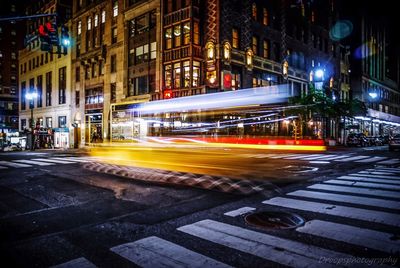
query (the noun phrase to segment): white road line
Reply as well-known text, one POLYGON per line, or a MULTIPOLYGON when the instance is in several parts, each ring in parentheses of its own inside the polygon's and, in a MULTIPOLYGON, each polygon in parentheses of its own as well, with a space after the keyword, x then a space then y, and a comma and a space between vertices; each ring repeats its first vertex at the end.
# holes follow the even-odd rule
POLYGON ((32 164, 42 166, 54 165, 55 164, 49 163, 45 163, 37 161, 29 160, 12 160, 15 162, 30 164, 32 164))
POLYGON ((90 160, 84 159, 75 158, 67 157, 61 158, 63 157, 54 157, 50 159, 61 160, 65 160, 75 162, 90 162, 90 160))
POLYGON ((249 207, 242 207, 242 208, 224 213, 224 215, 234 217, 245 214, 251 211, 255 210, 255 208, 249 207))
POLYGON ((178 245, 154 236, 152 236, 137 241, 116 246, 110 249, 112 251, 117 254, 142 267, 148 267, 150 268, 157 267, 232 267, 208 257, 192 251, 178 245))
POLYGON ((361 159, 369 158, 371 156, 353 156, 355 157, 351 157, 342 159, 336 159, 333 161, 344 162, 353 161, 361 159))
POLYGON ((381 161, 377 163, 379 164, 395 164, 400 163, 400 160, 398 159, 389 159, 391 160, 381 161))
POLYGON ((33 159, 31 160, 40 161, 53 163, 66 164, 72 164, 76 162, 71 162, 64 160, 59 160, 47 158, 35 158, 37 159, 33 159))
POLYGON ((377 188, 380 189, 386 189, 395 191, 396 190, 400 190, 400 186, 384 184, 376 183, 358 182, 354 181, 336 180, 327 180, 329 181, 324 181, 324 183, 337 184, 343 185, 347 185, 359 187, 377 188))
MULTIPOLYGON (((400 173, 400 168, 396 168, 382 167, 378 167, 375 169, 373 170, 382 171, 387 171, 391 172, 400 173)), ((369 170, 368 168, 367 170, 369 170)))
POLYGON ((357 176, 342 176, 335 179, 345 180, 358 181, 368 182, 381 183, 389 184, 400 185, 400 181, 396 180, 392 180, 377 178, 373 178, 357 176))
POLYGON ((280 154, 278 155, 269 157, 269 158, 274 159, 283 158, 297 155, 299 154, 280 154))
POLYGON ((394 175, 398 173, 395 172, 383 171, 379 170, 379 171, 375 169, 371 170, 367 170, 369 169, 363 171, 357 172, 360 174, 366 174, 383 175, 394 175))
POLYGON ((331 160, 340 159, 344 158, 351 157, 351 155, 332 155, 329 157, 324 158, 324 160, 331 160))
POLYGON ((8 167, 0 166, 0 169, 8 169, 8 167))
POLYGON ((366 163, 379 161, 388 158, 386 157, 382 157, 376 156, 368 159, 358 160, 354 162, 366 163))
POLYGON ((318 160, 316 159, 321 160, 326 160, 323 158, 326 158, 330 155, 317 155, 315 156, 310 156, 302 158, 301 160, 318 160))
POLYGON ((341 192, 359 194, 374 196, 383 197, 388 197, 393 198, 400 199, 400 192, 388 191, 373 189, 354 187, 340 186, 336 185, 324 184, 316 184, 306 187, 310 189, 323 190, 337 192, 341 192))
MULTIPOLYGON (((284 265, 292 267, 321 267, 320 261, 321 257, 334 258, 345 258, 351 256, 295 241, 274 236, 219 222, 207 219, 177 228, 177 230, 187 233, 191 235, 217 243, 249 254, 284 265)), ((327 263, 322 266, 326 267, 327 263)))
POLYGON ((289 157, 285 157, 284 159, 288 160, 292 160, 297 159, 308 156, 311 156, 308 154, 297 154, 297 155, 289 157))
POLYGON ((263 201, 262 203, 276 206, 296 209, 306 211, 314 212, 331 215, 361 220, 389 225, 393 226, 400 227, 400 215, 398 214, 377 211, 357 208, 337 205, 324 203, 313 202, 300 200, 296 199, 292 199, 280 197, 276 197, 269 200, 263 201))
POLYGON ((348 225, 341 224, 317 220, 313 220, 308 222, 303 226, 296 229, 299 232, 313 235, 347 243, 359 246, 378 250, 396 255, 400 253, 400 241, 392 240, 393 234, 376 231, 375 230, 365 229, 348 225))
POLYGON ((77 267, 82 268, 94 268, 98 267, 96 266, 85 258, 83 257, 81 257, 76 259, 57 265, 49 267, 52 268, 73 268, 77 267))
POLYGON ((356 173, 350 174, 348 175, 359 176, 375 178, 391 179, 394 180, 400 180, 400 175, 393 175, 395 176, 388 175, 376 174, 376 172, 366 173, 368 172, 364 173, 358 172, 360 173, 356 173))
POLYGON ((25 164, 12 162, 6 161, 0 161, 0 165, 2 165, 16 168, 31 167, 33 166, 31 165, 25 164))
POLYGON ((371 206, 387 208, 394 209, 400 209, 400 202, 381 199, 368 197, 363 197, 347 195, 311 191, 300 190, 288 193, 287 195, 301 197, 333 201, 364 205, 371 206))

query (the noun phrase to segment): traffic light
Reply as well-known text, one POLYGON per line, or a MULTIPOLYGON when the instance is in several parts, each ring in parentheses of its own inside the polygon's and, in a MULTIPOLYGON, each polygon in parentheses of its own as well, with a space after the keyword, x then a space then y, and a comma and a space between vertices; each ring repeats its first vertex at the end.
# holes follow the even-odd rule
POLYGON ((46 29, 45 25, 39 25, 39 30, 38 28, 40 43, 41 41, 41 49, 42 51, 51 52, 52 48, 51 42, 50 39, 47 28, 46 29))
POLYGON ((53 45, 57 45, 59 44, 58 31, 57 25, 55 23, 47 22, 45 25, 48 32, 49 37, 50 39, 50 43, 53 45))
POLYGON ((61 35, 61 45, 63 48, 63 54, 66 55, 68 50, 68 48, 70 45, 70 38, 68 30, 68 27, 64 26, 62 26, 61 35))

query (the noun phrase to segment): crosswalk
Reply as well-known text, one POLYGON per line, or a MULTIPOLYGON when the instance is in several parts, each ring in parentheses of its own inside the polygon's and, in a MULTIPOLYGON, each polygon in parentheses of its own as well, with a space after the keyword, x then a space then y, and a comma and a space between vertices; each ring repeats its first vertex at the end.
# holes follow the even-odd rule
POLYGON ((96 158, 88 157, 74 157, 70 156, 72 157, 52 157, 48 158, 42 157, 44 158, 22 159, 16 160, 0 161, 0 170, 3 170, 11 168, 25 168, 37 166, 49 166, 61 164, 73 164, 93 161, 96 158))
POLYGON ((400 163, 400 158, 391 158, 380 156, 369 156, 349 154, 314 154, 262 154, 258 154, 241 154, 242 157, 247 158, 256 158, 260 159, 264 158, 271 159, 296 160, 307 161, 324 164, 324 163, 339 162, 337 163, 344 162, 369 163, 388 165, 394 165, 400 163))
MULTIPOLYGON (((327 181, 316 183, 294 191, 253 204, 252 207, 247 206, 224 212, 217 220, 210 218, 203 219, 176 227, 176 233, 185 235, 195 243, 199 239, 204 243, 209 243, 210 249, 215 245, 224 247, 229 251, 248 254, 272 263, 293 267, 366 267, 362 261, 381 261, 373 264, 384 267, 393 266, 393 259, 389 256, 400 256, 400 239, 396 235, 400 230, 400 187, 400 168, 378 168, 368 169, 327 181), (293 210, 300 215, 307 213, 307 223, 293 230, 294 234, 288 238, 288 233, 257 229, 244 224, 242 216, 249 213, 272 209, 277 210, 293 210), (337 251, 328 246, 332 240, 345 248, 350 246, 362 249, 372 256, 383 256, 384 258, 366 258, 337 247, 337 251), (360 179, 370 179, 368 183, 360 184, 360 179), (382 189, 382 183, 390 187, 382 189), (234 221, 229 219, 239 219, 234 221)), ((165 238, 161 236, 149 236, 135 241, 113 246, 109 251, 136 265, 143 267, 230 267, 236 265, 217 255, 212 258, 165 238)))

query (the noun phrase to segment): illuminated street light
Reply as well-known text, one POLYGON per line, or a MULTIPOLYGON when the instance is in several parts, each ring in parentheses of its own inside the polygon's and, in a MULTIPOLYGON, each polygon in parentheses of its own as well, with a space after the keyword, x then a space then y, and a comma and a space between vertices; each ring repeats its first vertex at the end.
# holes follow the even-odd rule
POLYGON ((369 96, 373 99, 377 98, 378 94, 375 92, 369 92, 369 96))
POLYGON ((29 100, 30 103, 29 104, 31 112, 31 149, 33 152, 34 148, 34 126, 33 117, 34 99, 35 99, 39 96, 38 95, 36 91, 32 91, 34 92, 28 92, 25 96, 26 99, 29 100))
POLYGON ((315 77, 321 79, 323 79, 324 75, 324 71, 321 69, 319 69, 315 71, 315 77))

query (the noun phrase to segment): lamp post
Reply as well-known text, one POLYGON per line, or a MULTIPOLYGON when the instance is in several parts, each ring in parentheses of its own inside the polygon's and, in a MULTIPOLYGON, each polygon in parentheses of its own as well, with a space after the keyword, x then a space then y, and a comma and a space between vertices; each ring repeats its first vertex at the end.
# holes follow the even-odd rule
POLYGON ((33 115, 34 101, 37 97, 38 96, 36 91, 31 91, 33 92, 28 92, 25 96, 26 99, 29 100, 29 104, 31 112, 31 149, 33 152, 34 148, 34 128, 33 115))

